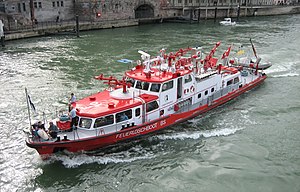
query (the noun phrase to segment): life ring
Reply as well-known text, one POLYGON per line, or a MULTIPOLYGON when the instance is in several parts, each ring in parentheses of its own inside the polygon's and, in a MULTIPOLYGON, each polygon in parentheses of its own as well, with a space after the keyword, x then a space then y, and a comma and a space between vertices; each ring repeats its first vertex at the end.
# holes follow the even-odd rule
POLYGON ((190 91, 192 94, 195 90, 195 87, 192 85, 190 89, 190 91))

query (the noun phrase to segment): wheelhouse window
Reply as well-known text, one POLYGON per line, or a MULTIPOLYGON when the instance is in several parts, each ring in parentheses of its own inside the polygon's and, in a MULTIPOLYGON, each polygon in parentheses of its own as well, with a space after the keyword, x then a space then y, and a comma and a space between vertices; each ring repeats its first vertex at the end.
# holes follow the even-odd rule
POLYGON ((173 88, 173 80, 170 81, 163 84, 162 91, 166 91, 173 88))
POLYGON ((134 88, 135 80, 131 78, 127 78, 126 81, 126 82, 131 84, 132 88, 133 86, 134 88))
POLYGON ((159 107, 157 101, 153 101, 151 102, 146 104, 146 112, 149 112, 154 110, 158 108, 159 107))
POLYGON ((124 111, 116 114, 116 120, 117 124, 119 122, 125 121, 132 118, 132 110, 130 109, 131 110, 124 111))
POLYGON ((143 82, 142 85, 142 89, 147 91, 149 89, 149 85, 151 85, 147 82, 143 82))
POLYGON ((80 118, 79 125, 79 127, 89 129, 91 128, 92 120, 93 119, 85 118, 80 118))
POLYGON ((227 82, 227 86, 231 85, 233 81, 232 79, 228 81, 227 82))
POLYGON ((104 126, 109 125, 114 123, 114 117, 113 115, 110 115, 96 119, 94 124, 94 128, 98 128, 104 126))
POLYGON ((239 81, 239 77, 235 77, 234 80, 234 84, 238 83, 239 81))
POLYGON ((198 99, 202 98, 201 97, 201 93, 198 94, 198 99))
POLYGON ((161 84, 160 86, 160 84, 152 83, 150 90, 150 91, 155 92, 159 92, 161 84))
POLYGON ((186 75, 185 75, 184 79, 184 83, 188 83, 192 81, 192 78, 190 74, 186 75))
POLYGON ((142 89, 142 85, 140 81, 137 81, 135 87, 135 88, 140 89, 142 89))
POLYGON ((136 117, 140 116, 141 109, 140 108, 136 108, 135 111, 135 115, 136 117))

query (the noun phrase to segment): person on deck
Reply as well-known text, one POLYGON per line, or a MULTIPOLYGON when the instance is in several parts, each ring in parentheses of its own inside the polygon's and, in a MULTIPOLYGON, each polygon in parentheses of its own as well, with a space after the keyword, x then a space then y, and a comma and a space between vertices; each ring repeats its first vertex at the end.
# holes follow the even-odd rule
POLYGON ((37 128, 41 128, 41 129, 45 130, 44 124, 40 121, 38 121, 37 126, 37 128))
POLYGON ((123 121, 128 120, 128 116, 124 113, 122 113, 120 117, 120 121, 123 121))
POLYGON ((76 97, 73 92, 72 94, 71 92, 71 96, 69 100, 69 111, 71 111, 71 108, 72 104, 76 102, 76 97))
POLYGON ((54 139, 57 138, 58 129, 56 125, 55 126, 51 120, 49 123, 49 125, 48 132, 50 136, 54 139))
POLYGON ((75 107, 71 106, 70 116, 71 120, 71 130, 74 130, 76 125, 77 118, 76 111, 75 107))

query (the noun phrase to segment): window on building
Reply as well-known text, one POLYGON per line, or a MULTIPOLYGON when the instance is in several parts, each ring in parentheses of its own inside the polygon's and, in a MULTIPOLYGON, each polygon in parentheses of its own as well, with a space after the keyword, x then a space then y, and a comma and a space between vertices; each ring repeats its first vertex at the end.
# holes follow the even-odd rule
POLYGON ((57 7, 61 6, 60 5, 60 2, 58 0, 57 2, 57 7))
POLYGON ((55 2, 52 2, 52 7, 55 7, 55 2))
POLYGON ((65 6, 64 5, 64 2, 62 0, 61 2, 61 7, 65 6))
POLYGON ((41 8, 42 8, 42 3, 40 2, 38 2, 38 7, 41 8))
POLYGON ((18 12, 21 12, 21 3, 18 3, 18 12))
POLYGON ((178 4, 181 4, 182 2, 182 0, 178 0, 178 4))
POLYGON ((192 2, 192 0, 189 0, 190 5, 192 2))
POLYGON ((25 3, 21 4, 23 5, 23 11, 26 12, 26 4, 25 3))
POLYGON ((37 2, 34 2, 34 8, 37 8, 37 2))

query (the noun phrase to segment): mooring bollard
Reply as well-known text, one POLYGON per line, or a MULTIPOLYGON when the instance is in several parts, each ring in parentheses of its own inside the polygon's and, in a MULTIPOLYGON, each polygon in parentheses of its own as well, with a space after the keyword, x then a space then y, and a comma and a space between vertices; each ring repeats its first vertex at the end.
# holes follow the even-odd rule
POLYGON ((79 17, 80 16, 76 15, 76 30, 75 28, 76 32, 76 36, 79 37, 79 17))
POLYGON ((4 30, 3 29, 4 25, 1 19, 0 22, 0 32, 1 44, 3 48, 5 45, 5 41, 4 30))

